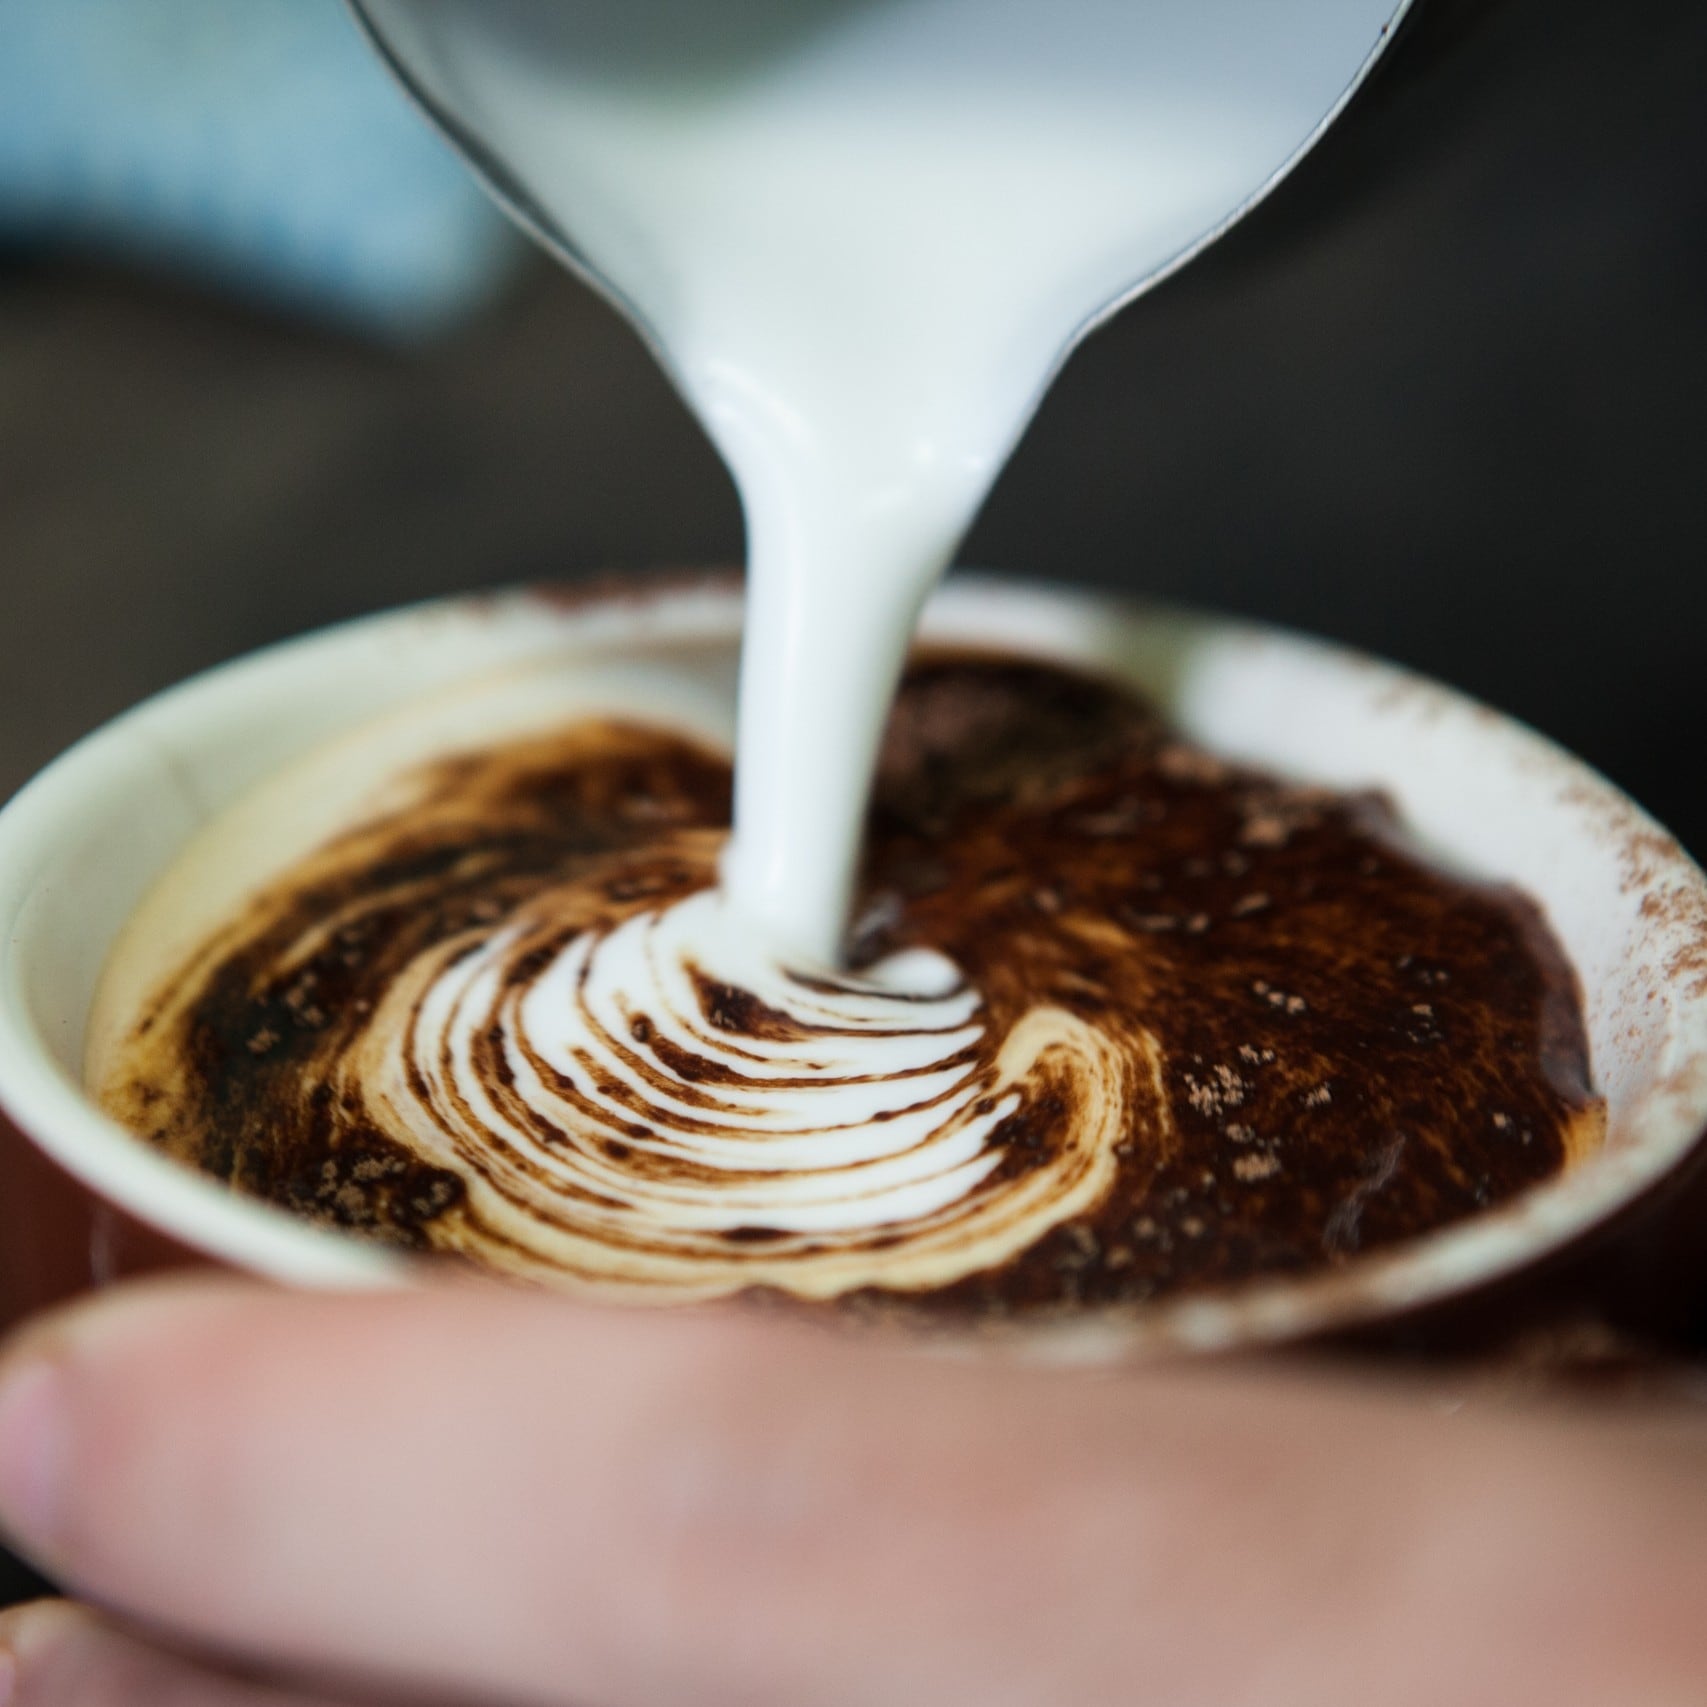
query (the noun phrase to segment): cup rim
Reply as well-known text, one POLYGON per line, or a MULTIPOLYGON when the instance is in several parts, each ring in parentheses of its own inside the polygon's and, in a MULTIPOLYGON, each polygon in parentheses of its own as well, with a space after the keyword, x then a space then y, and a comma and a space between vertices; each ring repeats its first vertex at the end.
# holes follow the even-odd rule
MULTIPOLYGON (((1707 879, 1676 841, 1598 773, 1533 730, 1437 682, 1348 648, 1276 626, 1112 594, 970 574, 955 577, 933 602, 923 632, 974 644, 991 639, 1071 660, 1075 653, 1057 640, 1115 618, 1172 635, 1282 651, 1312 668, 1355 677, 1375 708, 1469 733, 1490 762, 1545 775, 1580 814, 1583 834, 1612 839, 1632 884, 1668 901, 1643 921, 1667 980, 1672 1046, 1664 1073, 1623 1117, 1634 1138, 1473 1217, 1325 1269, 1142 1304, 1105 1306, 1002 1333, 1064 1357, 1275 1344, 1349 1330, 1445 1302, 1536 1266, 1622 1215, 1683 1164, 1707 1127, 1707 879)), ((191 1248, 238 1268, 302 1287, 365 1288, 407 1285, 427 1267, 413 1256, 315 1225, 167 1158, 99 1111, 59 1062, 33 1011, 17 944, 19 921, 40 887, 62 869, 81 808, 133 764, 138 733, 165 718, 213 718, 268 670, 282 683, 334 652, 403 643, 420 630, 533 620, 549 609, 557 645, 597 647, 645 636, 723 637, 739 633, 740 587, 730 576, 693 574, 455 596, 347 621, 246 655, 165 690, 83 738, 0 810, 0 1106, 35 1145, 97 1195, 191 1248)))

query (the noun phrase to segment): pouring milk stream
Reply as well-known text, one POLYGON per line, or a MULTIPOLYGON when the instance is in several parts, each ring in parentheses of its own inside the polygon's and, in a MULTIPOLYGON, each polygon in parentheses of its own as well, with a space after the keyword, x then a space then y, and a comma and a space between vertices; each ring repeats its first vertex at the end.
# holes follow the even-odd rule
POLYGON ((1186 258, 1260 196, 1317 137, 1376 57, 1404 3, 1362 0, 364 0, 358 9, 402 72, 473 160, 525 194, 531 216, 641 327, 736 476, 748 529, 748 608, 740 695, 735 824, 722 875, 727 906, 786 962, 830 968, 839 962, 875 752, 915 619, 1057 367, 1088 326, 1186 258))

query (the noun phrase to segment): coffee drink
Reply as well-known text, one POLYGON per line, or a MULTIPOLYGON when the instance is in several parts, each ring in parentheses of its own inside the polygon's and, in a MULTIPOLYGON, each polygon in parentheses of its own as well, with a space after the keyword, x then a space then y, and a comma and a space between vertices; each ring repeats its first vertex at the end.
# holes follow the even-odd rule
POLYGON ((133 933, 123 985, 151 993, 98 1025, 90 1078, 106 1106, 149 1141, 251 1193, 356 1234, 615 1297, 672 1301, 760 1290, 934 1318, 984 1319, 1145 1300, 1324 1267, 1456 1221, 1544 1180, 1599 1143, 1601 1127, 1573 973, 1529 900, 1439 869, 1411 850, 1381 797, 1335 795, 1234 766, 1184 742, 1125 687, 1035 660, 938 651, 916 659, 893 712, 879 770, 847 969, 781 965, 725 906, 716 881, 732 787, 727 758, 688 733, 627 718, 584 716, 416 764, 368 813, 260 887, 190 954, 136 977, 150 932, 133 933))

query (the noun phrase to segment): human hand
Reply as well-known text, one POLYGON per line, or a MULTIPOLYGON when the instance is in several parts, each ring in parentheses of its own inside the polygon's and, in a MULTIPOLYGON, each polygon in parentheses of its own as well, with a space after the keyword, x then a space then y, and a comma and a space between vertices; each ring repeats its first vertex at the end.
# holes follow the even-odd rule
POLYGON ((369 1298, 291 1294, 227 1280, 132 1287, 32 1328, 0 1359, 0 1517, 17 1541, 103 1615, 55 1603, 0 1618, 14 1664, 14 1707, 328 1707, 375 1699, 565 1707, 930 1707, 1140 1703, 1150 1707, 1681 1706, 1707 1698, 1707 1424, 1684 1413, 1452 1414, 1417 1392, 1363 1390, 1334 1375, 1206 1365, 1108 1373, 936 1359, 749 1315, 596 1311, 551 1297, 467 1282, 369 1298))

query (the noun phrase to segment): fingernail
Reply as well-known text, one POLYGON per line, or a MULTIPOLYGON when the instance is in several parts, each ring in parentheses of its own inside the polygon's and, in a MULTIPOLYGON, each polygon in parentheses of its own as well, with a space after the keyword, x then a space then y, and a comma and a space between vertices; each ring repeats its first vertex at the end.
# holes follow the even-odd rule
POLYGON ((29 1550, 51 1549, 56 1537, 68 1465, 68 1408, 65 1375, 61 1364, 49 1357, 26 1354, 21 1361, 0 1369, 0 1526, 29 1550))

